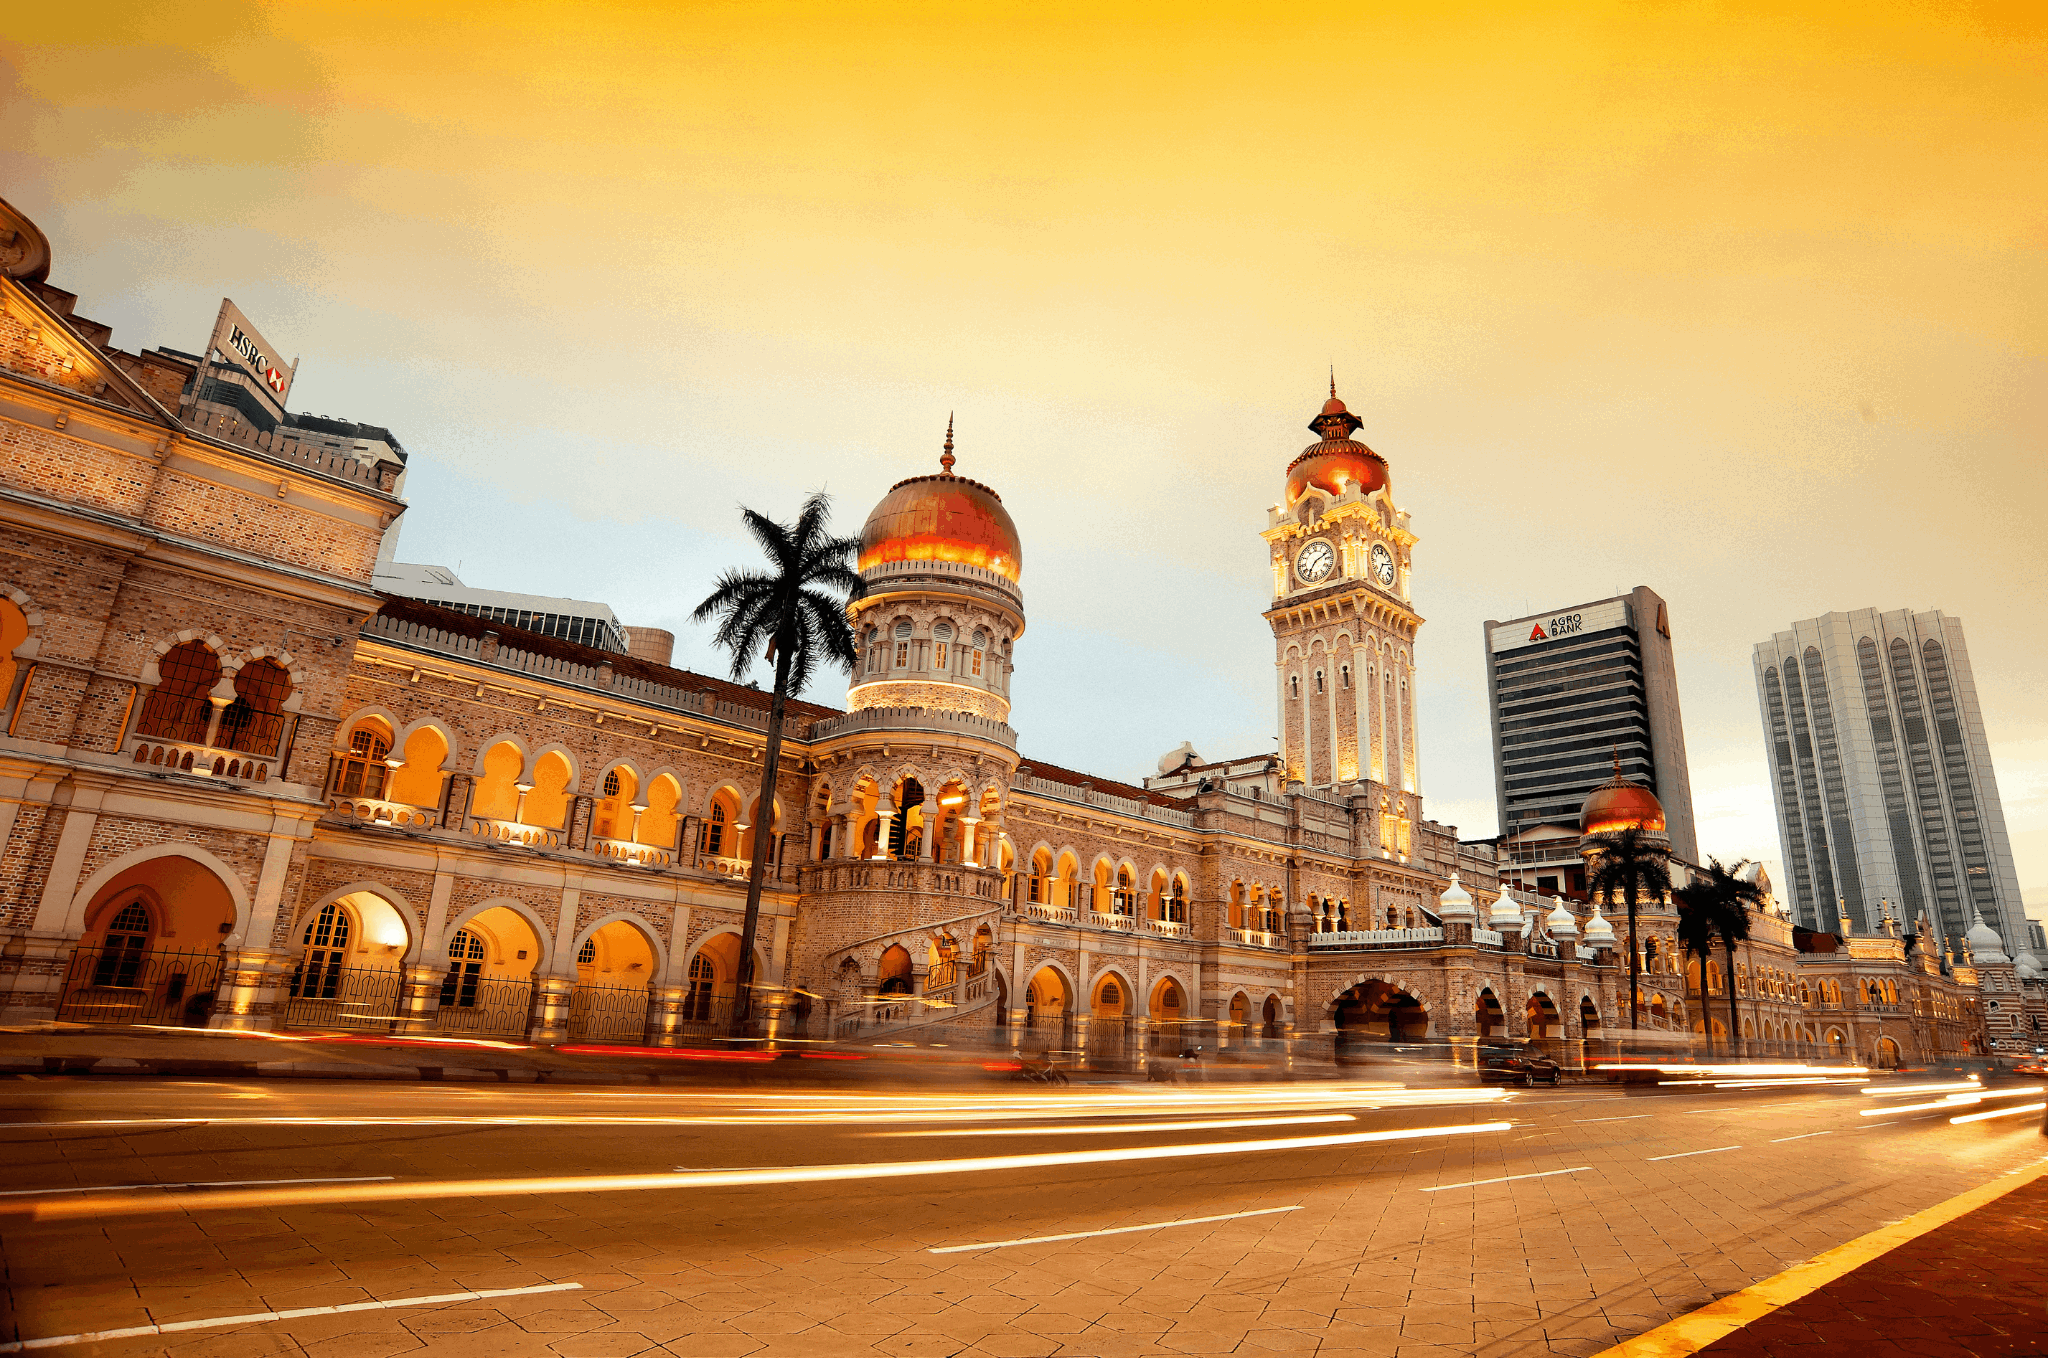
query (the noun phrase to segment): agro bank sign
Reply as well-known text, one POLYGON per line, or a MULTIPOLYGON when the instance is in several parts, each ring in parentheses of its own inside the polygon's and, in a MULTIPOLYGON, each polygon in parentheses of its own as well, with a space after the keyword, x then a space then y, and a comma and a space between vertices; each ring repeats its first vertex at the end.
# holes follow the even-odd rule
POLYGON ((252 376, 282 413, 295 373, 295 365, 288 367, 277 357, 274 349, 230 300, 224 298, 210 345, 210 354, 240 368, 252 376))
POLYGON ((1532 645, 1625 626, 1628 621, 1627 600, 1615 599, 1576 609, 1495 626, 1490 633, 1490 650, 1496 654, 1532 645))

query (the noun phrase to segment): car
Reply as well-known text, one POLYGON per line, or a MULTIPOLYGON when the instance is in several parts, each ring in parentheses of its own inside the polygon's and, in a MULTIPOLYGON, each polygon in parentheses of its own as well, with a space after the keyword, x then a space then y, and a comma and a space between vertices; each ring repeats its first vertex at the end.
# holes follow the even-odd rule
POLYGON ((2032 1078, 2048 1078, 2048 1057, 2037 1056, 2014 1067, 2012 1073, 2018 1076, 2032 1078))
POLYGON ((1545 1083, 1556 1086, 1561 1084, 1562 1070, 1558 1063, 1545 1057, 1524 1054, 1491 1056, 1483 1058, 1479 1073, 1482 1081, 1493 1082, 1520 1083, 1526 1086, 1545 1083))

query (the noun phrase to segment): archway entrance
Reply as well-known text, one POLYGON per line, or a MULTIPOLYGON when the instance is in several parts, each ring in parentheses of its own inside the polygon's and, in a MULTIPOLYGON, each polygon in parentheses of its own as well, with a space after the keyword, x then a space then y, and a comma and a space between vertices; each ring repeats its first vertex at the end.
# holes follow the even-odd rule
POLYGON ((1491 988, 1482 990, 1477 998, 1474 1017, 1478 1035, 1482 1042, 1503 1037, 1506 1033, 1504 1010, 1491 988))
POLYGON ((1350 1051, 1380 1043, 1425 1041, 1429 1030, 1428 1012, 1414 996, 1384 981, 1372 979, 1338 995, 1333 1006, 1337 1031, 1336 1051, 1340 1060, 1350 1051))
POLYGON ((59 1021, 110 1024, 205 1025, 211 1016, 222 964, 221 941, 235 926, 234 901, 217 875, 194 859, 171 855, 148 860, 120 873, 98 891, 84 913, 84 932, 71 955, 57 1009, 59 1021))
POLYGON ((578 948, 576 984, 572 987, 568 1035, 571 1040, 638 1043, 645 1038, 650 983, 655 970, 655 953, 647 935, 625 919, 613 919, 592 932, 578 948))
POLYGON ((1090 1068, 1119 1070, 1132 1054, 1136 999, 1127 980, 1114 972, 1098 977, 1091 995, 1086 1046, 1090 1068))
POLYGON ((1900 1063, 1901 1056, 1899 1044, 1893 1039, 1888 1037, 1880 1037, 1875 1044, 1873 1052, 1873 1064, 1876 1068, 1888 1070, 1896 1068, 1900 1063))
POLYGON ((1552 999, 1544 992, 1534 992, 1529 998, 1526 1005, 1526 1014, 1529 1037, 1539 1039, 1561 1039, 1565 1036, 1562 1017, 1552 999))
POLYGON ((1046 1051, 1071 1047, 1072 1004, 1065 978, 1055 969, 1048 966, 1034 974, 1025 990, 1024 1041, 1031 1051, 1046 1051))
POLYGON ((533 997, 533 974, 542 952, 538 937, 521 914, 502 905, 480 912, 452 934, 445 947, 449 968, 443 979, 435 1021, 436 1031, 521 1038, 528 1029, 533 997))

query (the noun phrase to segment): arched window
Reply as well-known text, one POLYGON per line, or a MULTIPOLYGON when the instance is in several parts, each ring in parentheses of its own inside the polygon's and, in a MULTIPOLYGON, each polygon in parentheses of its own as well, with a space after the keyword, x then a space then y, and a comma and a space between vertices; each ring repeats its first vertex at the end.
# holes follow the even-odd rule
POLYGON ((895 641, 894 667, 899 668, 907 667, 909 663, 909 640, 913 633, 912 623, 905 621, 896 624, 893 633, 895 641))
POLYGON ((1347 690, 1351 688, 1351 667, 1347 663, 1340 666, 1340 679, 1341 687, 1347 690))
POLYGON ((336 997, 341 983, 344 960, 350 940, 350 918, 336 902, 323 907, 309 924, 303 938, 305 953, 291 983, 291 998, 332 999, 336 997))
POLYGON ((25 614, 10 600, 0 597, 0 707, 4 707, 13 696, 13 685, 18 666, 13 651, 27 640, 29 630, 25 614))
POLYGON ((351 734, 349 752, 338 761, 333 795, 381 799, 389 771, 386 762, 390 746, 378 731, 365 726, 358 728, 351 734))
POLYGON ((586 939, 579 950, 577 957, 578 966, 590 966, 596 963, 596 950, 595 937, 586 939))
POLYGON ((212 715, 207 695, 217 684, 222 670, 217 656, 201 642, 189 641, 172 648, 158 661, 159 683, 145 699, 137 728, 140 735, 192 743, 204 742, 212 715))
POLYGON ((717 977, 715 966, 709 957, 701 952, 691 960, 688 972, 689 987, 684 1006, 684 1019, 703 1023, 711 1018, 717 977))
POLYGON ((1290 693, 1290 697, 1298 699, 1300 695, 1299 676, 1290 675, 1288 680, 1290 693))
POLYGON ((1104 982, 1099 993, 1099 1002, 1104 1009, 1113 1009, 1121 1005, 1123 1001, 1121 989, 1115 980, 1111 979, 1104 982))
POLYGON ((723 803, 715 803, 705 827, 704 854, 712 858, 723 857, 726 843, 727 817, 723 803))
POLYGON ((950 625, 941 623, 933 629, 934 644, 933 668, 942 672, 948 670, 950 643, 954 632, 950 625))
POLYGON ((217 744, 238 752, 272 756, 277 753, 282 738, 284 721, 282 705, 291 691, 290 673, 270 659, 262 658, 243 666, 233 680, 237 697, 222 713, 217 744))
POLYGON ((445 1007, 467 1008, 476 1006, 482 967, 487 957, 486 945, 480 936, 463 928, 451 937, 448 947, 450 966, 441 991, 440 1004, 445 1007))
POLYGON ((95 967, 93 985, 97 987, 111 986, 124 987, 134 986, 152 930, 149 912, 140 899, 132 900, 118 911, 108 926, 95 967))

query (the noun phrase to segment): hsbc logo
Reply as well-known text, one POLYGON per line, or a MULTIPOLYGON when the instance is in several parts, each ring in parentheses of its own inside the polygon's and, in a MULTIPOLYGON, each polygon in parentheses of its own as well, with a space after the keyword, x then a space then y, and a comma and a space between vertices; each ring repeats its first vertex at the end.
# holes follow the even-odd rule
POLYGON ((282 396, 286 390, 288 378, 239 326, 232 326, 229 339, 230 346, 255 373, 277 394, 282 396))

